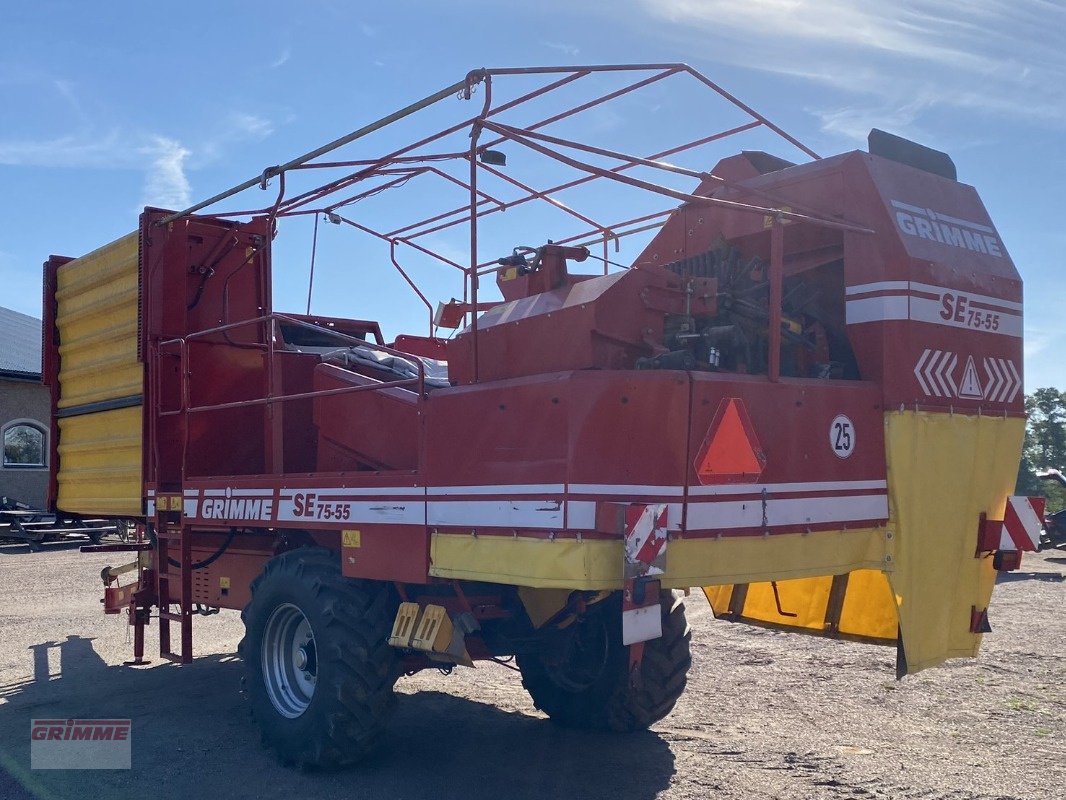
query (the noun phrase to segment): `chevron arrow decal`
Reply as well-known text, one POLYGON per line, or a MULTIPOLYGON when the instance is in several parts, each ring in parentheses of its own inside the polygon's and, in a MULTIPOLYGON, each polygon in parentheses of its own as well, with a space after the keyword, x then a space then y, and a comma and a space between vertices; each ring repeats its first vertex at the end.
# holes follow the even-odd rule
POLYGON ((949 351, 931 350, 926 348, 914 369, 914 373, 924 393, 928 396, 949 398, 957 396, 957 389, 953 374, 958 362, 957 355, 949 351))
MULTIPOLYGON (((964 394, 960 394, 956 373, 960 360, 958 353, 933 349, 924 349, 915 366, 913 372, 923 393, 927 396, 947 399, 956 398, 967 400, 982 399, 974 394, 981 391, 976 375, 963 376, 964 394)), ((986 378, 983 390, 983 401, 997 403, 1013 403, 1022 387, 1021 375, 1012 360, 995 357, 985 357, 982 361, 986 378)), ((964 357, 964 362, 972 373, 976 373, 972 357, 964 357)))
POLYGON ((1000 358, 984 358, 984 365, 988 380, 984 399, 993 402, 1012 403, 1021 388, 1022 381, 1019 373, 1012 361, 1000 358))

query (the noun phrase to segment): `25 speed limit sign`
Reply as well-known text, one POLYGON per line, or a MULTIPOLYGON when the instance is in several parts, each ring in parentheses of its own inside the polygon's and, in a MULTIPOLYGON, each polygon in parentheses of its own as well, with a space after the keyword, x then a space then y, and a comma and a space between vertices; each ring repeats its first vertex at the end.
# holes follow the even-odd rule
POLYGON ((847 458, 854 452, 856 441, 855 426, 847 415, 839 414, 832 420, 829 430, 829 439, 831 448, 836 457, 847 458))

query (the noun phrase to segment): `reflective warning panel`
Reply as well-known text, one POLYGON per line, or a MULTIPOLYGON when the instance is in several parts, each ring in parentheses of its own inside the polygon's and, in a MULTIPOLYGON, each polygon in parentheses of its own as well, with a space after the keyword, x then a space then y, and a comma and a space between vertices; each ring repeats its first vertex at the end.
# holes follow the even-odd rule
POLYGON ((761 474, 765 466, 765 458, 742 400, 738 398, 724 398, 720 404, 694 464, 699 479, 702 484, 755 482, 761 474))

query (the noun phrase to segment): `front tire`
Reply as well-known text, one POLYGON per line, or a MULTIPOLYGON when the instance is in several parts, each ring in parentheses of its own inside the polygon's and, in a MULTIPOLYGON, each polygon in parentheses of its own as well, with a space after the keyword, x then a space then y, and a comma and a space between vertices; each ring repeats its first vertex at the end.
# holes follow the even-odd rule
POLYGON ((321 548, 299 548, 271 559, 251 586, 252 598, 241 614, 246 630, 238 650, 246 669, 246 690, 265 745, 275 750, 282 763, 308 768, 333 768, 357 762, 371 754, 382 739, 384 725, 394 701, 393 688, 399 674, 397 653, 386 643, 396 606, 389 585, 343 578, 336 554, 321 548))
POLYGON ((690 664, 690 633, 685 617, 683 599, 671 591, 662 591, 660 599, 663 636, 645 643, 639 686, 631 686, 628 668, 628 649, 622 642, 620 601, 617 596, 594 607, 582 618, 573 624, 579 626, 561 653, 559 649, 518 656, 523 683, 538 708, 546 713, 552 721, 564 727, 622 732, 641 730, 668 716, 684 689, 690 664))

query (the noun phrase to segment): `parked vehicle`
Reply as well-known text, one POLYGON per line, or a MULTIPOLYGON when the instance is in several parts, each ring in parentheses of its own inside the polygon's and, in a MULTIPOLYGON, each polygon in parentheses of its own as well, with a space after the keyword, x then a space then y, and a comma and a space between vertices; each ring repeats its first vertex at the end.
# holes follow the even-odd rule
MULTIPOLYGON (((1040 549, 1066 549, 1066 508, 1044 516, 1041 538, 1040 549)), ((1050 469, 1036 473, 1040 479, 1050 483, 1066 486, 1066 478, 1060 470, 1050 469)))
MULTIPOLYGON (((249 701, 266 741, 287 763, 331 765, 357 761, 379 741, 397 679, 418 670, 514 659, 534 703, 560 725, 626 731, 647 727, 668 714, 684 689, 691 651, 681 591, 702 586, 718 618, 895 648, 900 676, 978 652, 996 570, 1015 568, 1031 533, 1026 498, 1010 498, 1023 439, 1021 281, 975 189, 958 181, 949 156, 876 130, 863 150, 823 158, 689 66, 669 65, 475 70, 452 86, 181 212, 146 208, 134 233, 80 258, 51 257, 46 265, 45 376, 53 395, 52 502, 64 512, 143 520, 150 541, 126 545, 138 560, 105 572, 105 611, 130 615, 138 660, 157 608, 161 656, 183 664, 192 660, 195 611, 240 610, 249 701), (428 308, 429 334, 384 338, 378 321, 275 312, 271 284, 279 222, 330 223, 370 238, 428 308), (660 92, 683 81, 723 105, 725 126, 679 144, 680 119, 640 119, 661 140, 646 159, 569 136, 588 112, 655 83, 660 92), (435 260, 464 281, 463 298, 434 306, 402 263, 413 254, 435 260), (470 116, 405 146, 367 152, 373 133, 443 116, 456 101, 470 116), (802 163, 740 145, 708 172, 701 148, 751 133, 802 163), (434 180, 464 200, 414 221, 381 221, 422 206, 434 180), (470 232, 468 257, 434 245, 457 225, 470 232), (645 246, 619 266, 614 247, 639 240, 645 246), (263 209, 247 197, 268 185, 277 191, 263 209), (574 105, 570 92, 591 84, 602 93, 574 105), (218 205, 237 196, 249 213, 222 213, 218 205), (521 210, 538 206, 559 216, 522 218, 521 210), (700 162, 698 169, 667 163, 675 155, 700 162)), ((350 288, 354 316, 372 265, 361 262, 350 288)))

